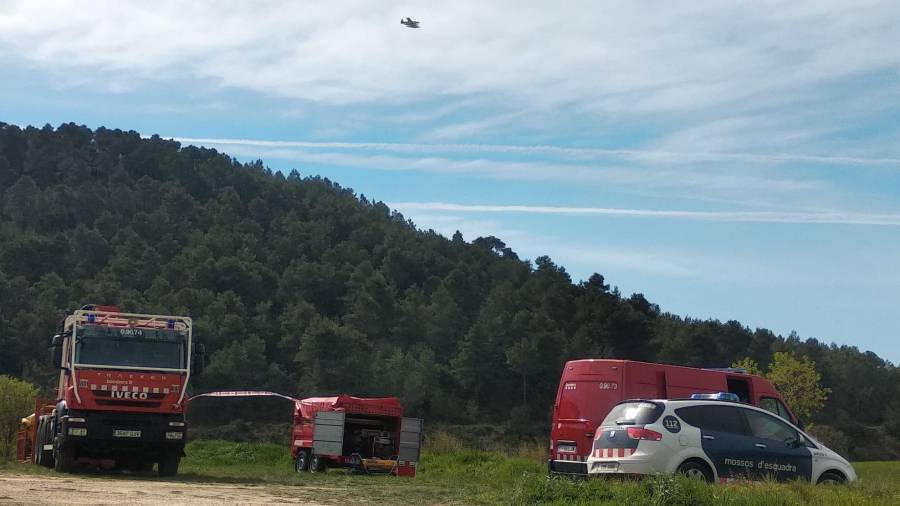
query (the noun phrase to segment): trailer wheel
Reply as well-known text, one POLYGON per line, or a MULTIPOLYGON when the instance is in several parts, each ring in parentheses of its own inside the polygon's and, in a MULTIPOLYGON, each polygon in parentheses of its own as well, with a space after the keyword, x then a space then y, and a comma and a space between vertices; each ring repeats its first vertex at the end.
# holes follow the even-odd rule
POLYGON ((325 459, 320 456, 316 454, 312 454, 310 461, 309 470, 311 472, 323 472, 326 468, 326 464, 325 459))
POLYGON ((302 449, 297 452, 295 460, 294 466, 297 473, 305 472, 309 470, 309 454, 308 450, 302 449))
POLYGON ((180 452, 170 451, 165 453, 158 463, 158 475, 162 477, 167 477, 176 475, 179 467, 181 457, 180 452))
POLYGON ((72 472, 74 465, 74 449, 71 444, 59 444, 57 447, 57 451, 55 457, 55 469, 57 472, 68 473, 72 472))

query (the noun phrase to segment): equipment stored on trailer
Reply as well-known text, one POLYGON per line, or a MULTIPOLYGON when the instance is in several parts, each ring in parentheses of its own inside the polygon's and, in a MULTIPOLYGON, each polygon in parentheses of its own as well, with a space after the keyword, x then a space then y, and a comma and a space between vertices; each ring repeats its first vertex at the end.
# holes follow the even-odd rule
POLYGON ((19 458, 64 472, 70 472, 79 461, 101 467, 119 467, 135 470, 151 470, 155 463, 161 476, 176 475, 183 454, 187 427, 185 416, 188 401, 186 391, 191 375, 199 375, 204 361, 202 347, 192 343, 192 321, 190 317, 127 313, 110 306, 88 305, 65 317, 51 343, 52 365, 60 369, 56 400, 38 401, 34 415, 24 420, 19 436, 19 458))
POLYGON ((404 418, 402 406, 396 397, 382 398, 361 398, 343 394, 335 397, 316 397, 299 400, 295 403, 291 450, 296 472, 322 472, 328 467, 345 467, 368 473, 384 473, 399 476, 415 476, 421 448, 423 421, 416 418, 404 418))
POLYGON ((548 466, 551 473, 587 474, 586 459, 590 453, 596 428, 616 403, 628 399, 643 398, 666 399, 689 397, 694 394, 708 394, 758 406, 769 411, 802 428, 801 424, 784 403, 782 397, 771 383, 764 378, 740 369, 704 369, 615 359, 586 359, 567 362, 562 373, 553 410, 548 466))

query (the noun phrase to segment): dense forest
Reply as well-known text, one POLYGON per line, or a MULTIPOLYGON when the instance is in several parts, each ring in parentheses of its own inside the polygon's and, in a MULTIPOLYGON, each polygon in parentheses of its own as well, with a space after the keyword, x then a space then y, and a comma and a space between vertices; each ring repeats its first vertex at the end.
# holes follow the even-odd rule
POLYGON ((854 441, 855 456, 896 457, 900 432, 900 369, 870 352, 746 327, 737 321, 694 320, 667 313, 638 293, 625 296, 599 273, 577 283, 550 258, 521 259, 497 237, 464 238, 458 233, 449 239, 429 230, 421 230, 399 213, 322 177, 272 171, 259 162, 244 165, 222 153, 136 133, 69 125, 23 128, 0 124, 0 373, 28 379, 48 391, 55 373, 47 363, 47 343, 64 311, 88 303, 110 303, 132 311, 186 314, 195 318, 195 332, 209 351, 207 372, 194 384, 198 390, 229 388, 274 390, 295 395, 316 395, 344 391, 362 395, 400 395, 410 413, 448 424, 501 423, 545 429, 563 362, 572 358, 617 357, 699 366, 726 366, 748 355, 765 368, 778 350, 812 358, 832 394, 813 421, 834 438, 854 441))

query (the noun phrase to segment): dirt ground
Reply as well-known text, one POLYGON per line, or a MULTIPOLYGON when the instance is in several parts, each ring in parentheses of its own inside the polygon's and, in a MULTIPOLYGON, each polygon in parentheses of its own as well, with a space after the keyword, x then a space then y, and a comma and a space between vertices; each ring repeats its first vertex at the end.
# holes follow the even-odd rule
POLYGON ((280 485, 261 485, 245 484, 173 482, 102 476, 67 476, 63 477, 0 473, 0 505, 111 505, 121 506, 142 505, 215 505, 233 504, 252 505, 279 504, 294 504, 310 506, 322 505, 301 495, 311 495, 312 490, 280 485))

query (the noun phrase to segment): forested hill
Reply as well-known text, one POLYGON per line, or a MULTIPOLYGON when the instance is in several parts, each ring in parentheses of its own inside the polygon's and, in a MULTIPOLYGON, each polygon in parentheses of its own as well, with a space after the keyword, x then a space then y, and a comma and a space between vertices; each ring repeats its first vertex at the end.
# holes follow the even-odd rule
POLYGON ((421 231, 397 212, 324 178, 273 172, 260 163, 241 164, 223 154, 133 132, 66 125, 36 129, 0 124, 0 370, 51 387, 53 372, 47 366, 46 345, 63 310, 91 302, 117 304, 125 310, 189 314, 212 356, 197 388, 264 388, 300 395, 345 391, 363 395, 400 394, 411 413, 447 423, 517 419, 547 423, 563 361, 587 357, 620 357, 699 366, 725 366, 748 355, 765 367, 775 351, 789 350, 813 358, 832 393, 818 420, 848 432, 886 423, 896 434, 900 411, 900 371, 871 353, 747 328, 737 322, 687 320, 668 314, 639 294, 623 296, 598 273, 578 284, 548 257, 522 260, 498 238, 445 238, 432 231, 421 231))

